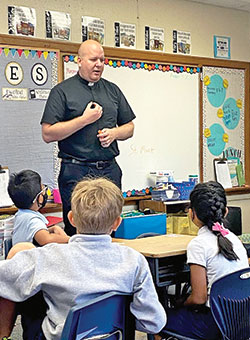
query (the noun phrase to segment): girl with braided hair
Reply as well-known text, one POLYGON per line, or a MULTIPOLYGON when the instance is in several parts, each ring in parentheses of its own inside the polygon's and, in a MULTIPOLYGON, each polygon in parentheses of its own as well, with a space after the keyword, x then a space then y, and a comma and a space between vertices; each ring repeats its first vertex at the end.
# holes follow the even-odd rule
POLYGON ((246 250, 237 236, 224 227, 225 223, 224 218, 228 211, 225 190, 219 183, 212 181, 197 184, 190 195, 190 202, 189 215, 192 220, 199 229, 198 234, 189 244, 187 250, 187 262, 190 267, 191 293, 186 299, 179 302, 178 308, 167 308, 167 323, 164 329, 186 336, 197 339, 213 340, 218 339, 220 334, 214 321, 209 306, 209 294, 212 283, 216 280, 223 276, 241 269, 248 267, 248 259, 246 250))

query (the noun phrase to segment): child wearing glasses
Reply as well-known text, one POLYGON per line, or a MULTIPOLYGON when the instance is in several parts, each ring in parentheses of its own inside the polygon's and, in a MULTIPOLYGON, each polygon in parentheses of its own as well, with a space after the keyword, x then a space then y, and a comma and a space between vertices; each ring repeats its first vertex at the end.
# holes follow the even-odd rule
POLYGON ((171 331, 180 335, 198 339, 215 340, 220 338, 220 334, 211 313, 209 306, 209 294, 211 286, 213 282, 223 276, 239 270, 248 267, 248 259, 246 250, 237 236, 224 227, 225 222, 224 219, 228 211, 225 190, 218 182, 211 181, 197 184, 190 195, 190 204, 189 215, 192 220, 199 229, 197 237, 190 241, 187 250, 187 262, 190 268, 191 294, 183 302, 179 301, 178 308, 167 308, 167 323, 163 330, 162 335, 164 339, 164 329, 171 331))
POLYGON ((48 198, 47 191, 48 188, 41 183, 41 177, 37 172, 30 170, 24 170, 20 172, 11 174, 8 186, 8 193, 15 205, 19 210, 15 215, 12 241, 13 245, 22 242, 30 242, 37 246, 42 246, 46 244, 55 242, 58 243, 67 243, 69 239, 69 235, 68 237, 61 227, 56 225, 48 228, 47 226, 48 222, 45 216, 40 213, 38 210, 45 206, 48 198))

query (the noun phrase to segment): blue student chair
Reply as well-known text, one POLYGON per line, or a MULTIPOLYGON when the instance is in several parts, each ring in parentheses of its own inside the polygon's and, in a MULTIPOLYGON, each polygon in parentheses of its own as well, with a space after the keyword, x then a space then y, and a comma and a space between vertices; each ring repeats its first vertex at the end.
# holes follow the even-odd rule
MULTIPOLYGON (((250 268, 246 268, 224 276, 213 283, 210 293, 210 306, 213 317, 221 333, 221 339, 226 340, 248 340, 250 337, 250 268)), ((164 332, 163 333, 166 339, 170 339, 175 338, 181 340, 195 340, 170 332, 164 332)))
POLYGON ((250 338, 250 269, 247 268, 242 270, 232 273, 221 278, 214 282, 211 288, 210 295, 210 305, 213 316, 219 328, 224 340, 246 340, 250 338))
MULTIPOLYGON (((132 295, 124 293, 109 292, 87 302, 81 303, 80 302, 73 306, 69 312, 62 333, 61 340, 79 340, 102 339, 117 340, 121 339, 126 340, 135 340, 135 321, 129 309, 130 302, 132 301, 132 295)), ((78 300, 80 301, 80 296, 78 300)))

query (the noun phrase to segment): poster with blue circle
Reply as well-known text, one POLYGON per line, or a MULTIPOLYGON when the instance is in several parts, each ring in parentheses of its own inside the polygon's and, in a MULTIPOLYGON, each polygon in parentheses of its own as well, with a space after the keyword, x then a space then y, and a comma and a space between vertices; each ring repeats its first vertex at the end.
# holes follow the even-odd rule
POLYGON ((224 87, 223 80, 221 76, 217 74, 211 76, 209 85, 207 87, 207 97, 211 105, 215 107, 218 107, 222 105, 225 99, 226 95, 226 88, 224 87))
POLYGON ((207 146, 210 153, 215 156, 219 156, 223 151, 226 143, 224 142, 223 138, 224 132, 225 134, 223 127, 219 124, 215 123, 217 124, 213 124, 210 128, 211 135, 207 139, 207 146))
POLYGON ((240 120, 240 110, 235 99, 233 98, 228 98, 223 105, 223 111, 224 113, 223 118, 223 122, 227 128, 231 130, 235 129, 238 125, 240 120))

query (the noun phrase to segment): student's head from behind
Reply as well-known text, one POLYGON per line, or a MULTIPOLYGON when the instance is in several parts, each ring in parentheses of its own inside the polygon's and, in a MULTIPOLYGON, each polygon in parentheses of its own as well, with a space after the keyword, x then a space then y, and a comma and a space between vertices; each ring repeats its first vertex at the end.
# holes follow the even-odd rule
POLYGON ((23 170, 22 172, 16 173, 11 174, 8 186, 8 192, 10 197, 17 208, 22 209, 30 209, 34 203, 37 203, 37 207, 39 208, 45 205, 46 197, 46 192, 42 188, 41 179, 40 175, 36 172, 32 170, 23 170))
POLYGON ((213 181, 202 183, 197 184, 193 190, 190 195, 190 206, 193 212, 202 223, 212 229, 213 224, 217 222, 222 223, 226 214, 227 210, 227 203, 225 191, 221 184, 217 182, 213 181))
POLYGON ((110 234, 112 231, 117 229, 121 221, 120 213, 121 214, 124 201, 121 190, 112 182, 104 178, 85 178, 76 185, 73 191, 71 201, 71 210, 68 216, 70 221, 77 229, 78 233, 83 234, 110 234))
POLYGON ((227 205, 226 195, 225 191, 223 187, 220 183, 213 181, 202 183, 197 184, 193 190, 190 195, 190 208, 189 212, 191 218, 196 225, 200 227, 206 225, 211 232, 217 236, 218 240, 219 253, 220 253, 229 260, 237 260, 238 257, 233 250, 232 244, 226 236, 229 232, 222 226, 225 222, 224 218, 228 212, 227 205))

